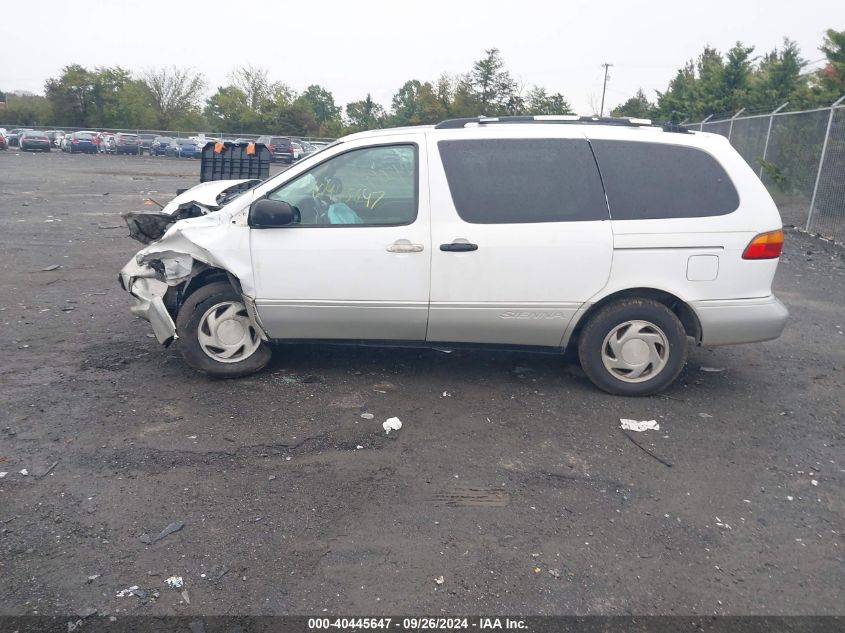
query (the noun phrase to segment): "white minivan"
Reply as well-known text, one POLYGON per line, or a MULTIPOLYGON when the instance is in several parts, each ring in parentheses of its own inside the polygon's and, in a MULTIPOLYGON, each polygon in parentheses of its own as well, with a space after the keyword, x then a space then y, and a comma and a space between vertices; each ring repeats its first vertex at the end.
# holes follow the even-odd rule
POLYGON ((132 234, 150 243, 121 270, 121 284, 133 297, 133 313, 149 320, 160 343, 176 343, 188 365, 216 377, 236 377, 259 371, 270 361, 272 341, 380 343, 443 347, 466 345, 562 352, 575 346, 585 373, 599 388, 615 394, 648 396, 670 385, 685 365, 688 344, 719 345, 770 340, 780 336, 789 313, 770 291, 784 239, 780 215, 765 187, 724 137, 641 120, 538 116, 447 120, 434 126, 379 130, 350 135, 309 156, 290 169, 256 185, 242 181, 207 182, 184 193, 157 214, 128 214, 132 234))

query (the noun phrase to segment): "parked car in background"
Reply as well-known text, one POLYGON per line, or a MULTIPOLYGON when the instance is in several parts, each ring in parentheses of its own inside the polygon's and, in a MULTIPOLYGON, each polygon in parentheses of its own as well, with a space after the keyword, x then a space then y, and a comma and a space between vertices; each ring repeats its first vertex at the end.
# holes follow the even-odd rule
POLYGON ((97 132, 89 131, 79 131, 73 133, 68 137, 66 137, 67 145, 67 152, 72 154, 75 153, 87 153, 94 154, 98 152, 98 144, 94 141, 97 136, 97 132))
POLYGON ((153 139, 150 145, 149 151, 151 156, 165 155, 166 151, 166 147, 173 141, 173 137, 166 137, 158 136, 153 139))
POLYGON ((288 164, 292 163, 294 159, 294 152, 290 138, 266 135, 258 138, 256 142, 264 144, 270 152, 270 158, 271 162, 280 162, 288 164))
POLYGON ((64 132, 60 130, 49 130, 44 132, 48 137, 51 143, 51 147, 59 147, 61 139, 64 135, 64 132))
POLYGON ((303 148, 299 141, 292 141, 291 144, 293 151, 293 160, 295 161, 300 159, 303 155, 303 148))
POLYGON ((20 135, 18 140, 19 146, 22 151, 33 150, 38 150, 47 152, 51 151, 52 144, 51 140, 46 132, 30 130, 24 132, 20 135))
POLYGON ((185 138, 174 138, 165 149, 165 155, 168 156, 193 158, 195 157, 199 157, 200 151, 195 142, 185 138))
POLYGON ((29 130, 26 128, 17 128, 10 131, 7 137, 8 145, 11 147, 19 147, 19 138, 22 133, 29 130))
POLYGON ((8 143, 6 139, 5 132, 5 130, 0 130, 0 150, 6 150, 8 147, 8 143))
POLYGON ((99 137, 98 149, 99 153, 108 154, 114 154, 115 144, 115 134, 108 132, 104 132, 98 135, 99 137))
POLYGON ((114 137, 115 143, 114 150, 114 154, 139 154, 140 150, 140 140, 138 134, 126 133, 117 133, 114 137))
POLYGON ((142 156, 145 152, 150 153, 150 149, 153 142, 157 137, 158 135, 150 133, 141 133, 138 135, 139 139, 139 152, 142 156))

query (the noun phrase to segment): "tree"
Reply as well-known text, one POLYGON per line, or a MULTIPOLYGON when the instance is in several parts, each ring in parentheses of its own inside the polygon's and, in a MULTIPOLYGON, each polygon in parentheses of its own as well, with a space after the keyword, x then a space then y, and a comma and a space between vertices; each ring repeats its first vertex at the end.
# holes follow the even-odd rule
POLYGON ((422 85, 420 81, 414 79, 406 82, 392 98, 392 103, 390 123, 397 126, 408 125, 419 125, 423 120, 422 85))
POLYGON ((13 125, 27 126, 46 125, 51 124, 53 120, 53 114, 51 104, 45 97, 29 93, 15 92, 10 92, 2 95, 1 101, 5 101, 5 106, 2 111, 3 122, 13 125))
POLYGON ((822 100, 835 100, 845 93, 845 31, 836 31, 830 28, 826 33, 820 50, 824 53, 827 59, 827 64, 818 74, 818 87, 822 95, 822 100))
POLYGON ((330 122, 340 119, 341 108, 336 105, 332 93, 318 84, 313 84, 308 86, 301 96, 309 105, 314 114, 316 120, 321 126, 330 122))
POLYGON ((747 104, 750 79, 752 73, 752 63, 751 54, 755 47, 745 47, 739 41, 728 51, 722 73, 722 77, 724 100, 724 106, 731 111, 737 111, 747 104))
POLYGON ((692 118, 701 110, 697 104, 698 99, 694 64, 690 60, 685 66, 678 70, 675 76, 670 82, 666 92, 657 91, 658 96, 656 110, 658 119, 676 122, 692 118))
POLYGON ((509 103, 513 105, 512 98, 516 90, 516 83, 504 67, 504 62, 498 48, 485 49, 486 56, 475 62, 467 78, 467 82, 479 108, 478 114, 486 114, 493 115, 498 114, 506 110, 509 103))
POLYGON ((256 113, 260 112, 265 103, 271 96, 275 89, 268 79, 269 71, 263 68, 247 65, 234 69, 230 74, 231 85, 238 89, 244 94, 246 107, 256 113))
POLYGON ((561 93, 557 93, 550 95, 547 93, 546 89, 538 86, 533 86, 528 92, 526 97, 527 105, 526 113, 530 115, 561 115, 574 114, 570 104, 561 93))
POLYGON ((618 117, 627 117, 648 119, 653 117, 655 113, 655 107, 649 101, 641 87, 635 95, 622 104, 618 106, 611 111, 611 116, 618 117))
POLYGON ((55 117, 60 124, 68 126, 85 127, 93 125, 92 119, 96 108, 95 82, 93 74, 81 65, 73 64, 63 68, 59 78, 49 78, 45 84, 46 99, 50 102, 55 117))
POLYGON ((807 105, 810 99, 807 77, 801 74, 807 62, 801 57, 797 44, 785 37, 782 49, 775 48, 771 52, 764 54, 757 69, 750 78, 748 96, 745 105, 758 109, 771 109, 788 101, 795 107, 801 107, 807 105))
POLYGON ((179 119, 184 119, 198 114, 199 100, 206 84, 202 74, 174 66, 170 68, 148 69, 141 74, 141 80, 150 92, 151 104, 155 112, 158 126, 164 129, 172 128, 179 119))
POLYGON ((372 100, 371 94, 368 93, 365 99, 347 104, 346 109, 346 114, 348 126, 352 131, 360 131, 380 128, 384 126, 385 113, 383 107, 372 100))

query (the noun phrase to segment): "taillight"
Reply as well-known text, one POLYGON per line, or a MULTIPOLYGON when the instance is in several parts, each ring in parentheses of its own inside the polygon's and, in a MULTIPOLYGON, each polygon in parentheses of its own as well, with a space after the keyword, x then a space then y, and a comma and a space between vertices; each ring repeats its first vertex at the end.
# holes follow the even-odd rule
POLYGON ((784 242, 784 233, 782 229, 768 232, 757 235, 748 245, 743 253, 743 259, 753 260, 778 258, 781 254, 784 242))

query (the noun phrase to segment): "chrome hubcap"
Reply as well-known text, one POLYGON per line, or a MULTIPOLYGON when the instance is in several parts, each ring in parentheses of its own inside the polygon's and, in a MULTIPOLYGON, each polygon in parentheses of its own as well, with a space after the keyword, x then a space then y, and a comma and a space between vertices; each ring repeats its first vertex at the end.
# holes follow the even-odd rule
POLYGON ((638 383, 651 379, 661 372, 667 364, 669 353, 668 339, 661 329, 652 323, 640 320, 631 320, 618 325, 605 337, 602 347, 602 360, 605 367, 614 377, 625 382, 638 383))
POLYGON ((251 323, 244 304, 236 301, 227 301, 217 304, 205 312, 200 321, 198 332, 198 341, 202 350, 211 358, 216 361, 226 363, 232 363, 244 360, 252 355, 258 348, 261 342, 257 332, 251 323))

